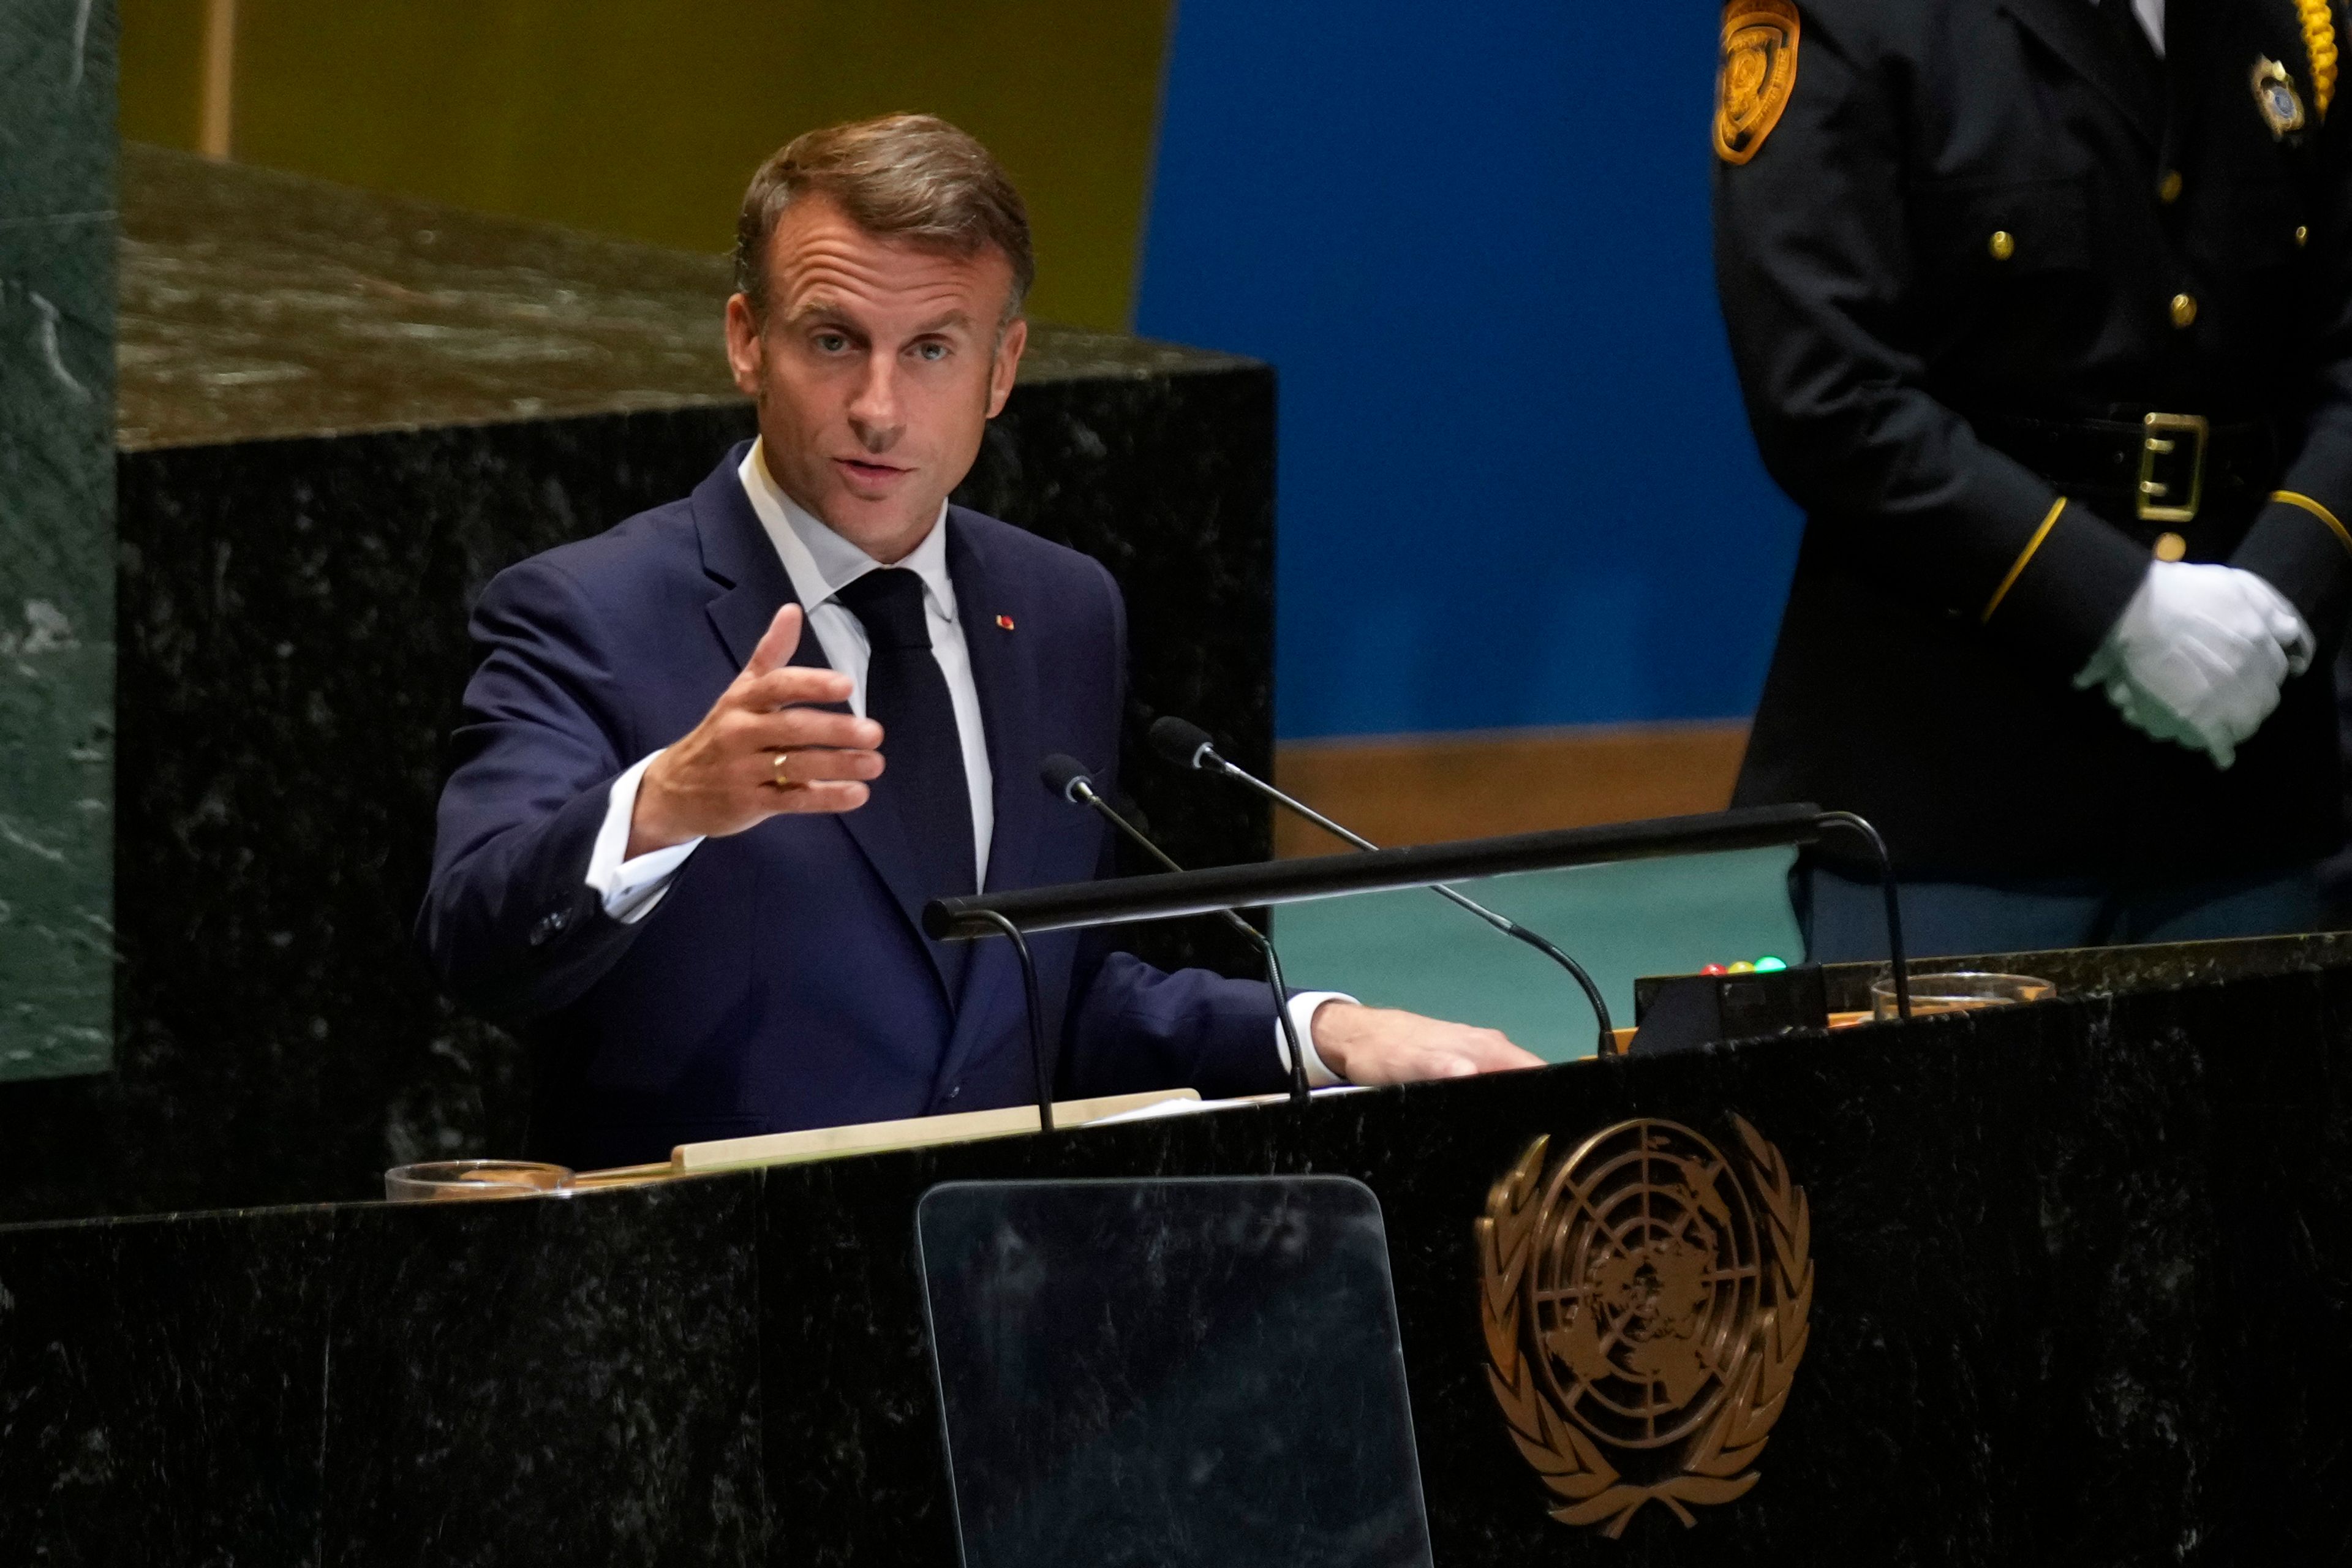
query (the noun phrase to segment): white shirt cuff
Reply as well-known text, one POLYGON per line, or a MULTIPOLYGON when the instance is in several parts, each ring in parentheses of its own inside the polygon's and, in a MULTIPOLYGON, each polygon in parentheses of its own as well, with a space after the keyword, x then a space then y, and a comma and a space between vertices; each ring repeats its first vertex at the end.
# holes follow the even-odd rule
POLYGON ((677 870, 703 840, 701 837, 624 861, 640 782, 648 764, 662 752, 656 751, 621 773, 609 787, 607 811, 595 841, 585 880, 588 887, 599 895, 604 914, 622 923, 634 923, 647 915, 659 903, 677 870))
MULTIPOLYGON (((1357 998, 1341 993, 1321 991, 1298 993, 1287 1002, 1288 1014, 1300 1043, 1309 1088, 1331 1087, 1346 1081, 1329 1069, 1320 1058, 1314 1045, 1311 1026, 1315 1012, 1325 1003, 1334 1001, 1355 1002, 1357 998)), ((1286 1075, 1291 1070, 1287 1041, 1278 1019, 1275 1026, 1276 1056, 1286 1075)))

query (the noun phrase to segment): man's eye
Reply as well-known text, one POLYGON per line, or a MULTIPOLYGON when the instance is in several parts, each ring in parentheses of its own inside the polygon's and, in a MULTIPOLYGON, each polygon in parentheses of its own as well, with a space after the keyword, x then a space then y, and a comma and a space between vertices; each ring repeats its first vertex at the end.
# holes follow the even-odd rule
POLYGON ((948 357, 949 350, 947 344, 937 342, 927 342, 917 346, 916 353, 920 358, 929 362, 936 362, 948 357))
POLYGON ((824 332, 816 334, 814 340, 814 345, 821 353, 835 353, 845 351, 848 345, 845 336, 840 333, 824 332))

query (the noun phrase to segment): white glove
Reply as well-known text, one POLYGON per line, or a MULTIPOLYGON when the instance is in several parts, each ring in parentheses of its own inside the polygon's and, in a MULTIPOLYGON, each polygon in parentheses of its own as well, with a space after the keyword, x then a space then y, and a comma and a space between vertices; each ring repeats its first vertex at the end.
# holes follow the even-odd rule
POLYGON ((2308 668, 2315 641, 2294 606, 2256 574, 2219 564, 2156 562, 2096 654, 2074 679, 2077 689, 2101 685, 2126 721, 2154 736, 2207 752, 2221 769, 2232 765, 2236 746, 2252 735, 2277 705, 2282 681, 2308 668))

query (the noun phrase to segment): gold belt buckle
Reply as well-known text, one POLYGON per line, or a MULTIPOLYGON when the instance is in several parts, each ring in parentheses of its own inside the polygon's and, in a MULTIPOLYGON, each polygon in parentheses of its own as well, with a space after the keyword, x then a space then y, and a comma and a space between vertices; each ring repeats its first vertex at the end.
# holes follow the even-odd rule
POLYGON ((2210 424, 2203 416, 2151 413, 2146 414, 2136 496, 2137 518, 2151 521, 2187 521, 2194 520, 2200 502, 2210 424), (2157 479, 2158 460, 2174 456, 2183 435, 2193 438, 2184 502, 2174 500, 2181 488, 2176 468, 2170 481, 2157 479))

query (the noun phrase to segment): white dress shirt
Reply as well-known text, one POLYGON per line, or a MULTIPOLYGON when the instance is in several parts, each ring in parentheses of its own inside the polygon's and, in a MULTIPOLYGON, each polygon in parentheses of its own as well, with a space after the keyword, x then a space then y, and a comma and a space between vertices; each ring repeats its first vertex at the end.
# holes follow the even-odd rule
MULTIPOLYGON (((764 461, 762 444, 756 439, 737 472, 747 497, 783 565, 805 616, 806 635, 814 636, 831 668, 851 679, 850 708, 865 717, 869 643, 863 622, 836 598, 840 590, 881 564, 799 505, 776 486, 764 461)), ((933 655, 946 680, 959 731, 974 832, 975 861, 984 883, 993 828, 992 777, 976 684, 946 559, 945 501, 922 542, 898 564, 921 577, 933 655)), ((608 916, 627 924, 642 919, 660 902, 678 870, 703 841, 700 837, 625 860, 637 789, 657 751, 638 761, 614 779, 585 879, 608 916)), ((1313 1085, 1341 1082, 1320 1060, 1312 1045, 1311 1018, 1322 1002, 1351 999, 1337 992, 1300 993, 1289 1005, 1313 1085)), ((1286 1072, 1289 1054, 1277 1026, 1276 1051, 1286 1072)))

